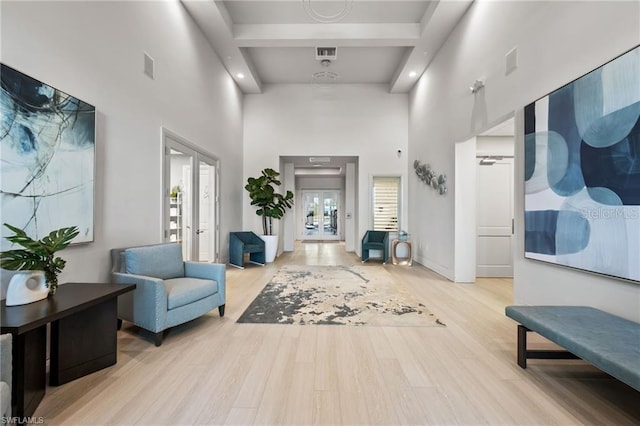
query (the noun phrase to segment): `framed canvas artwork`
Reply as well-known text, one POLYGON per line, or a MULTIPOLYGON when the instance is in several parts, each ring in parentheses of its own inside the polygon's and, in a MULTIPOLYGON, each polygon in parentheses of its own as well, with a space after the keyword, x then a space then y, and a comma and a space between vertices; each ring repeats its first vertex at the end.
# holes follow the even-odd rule
MULTIPOLYGON (((93 242, 94 234, 94 194, 96 114, 95 107, 75 97, 28 76, 4 64, 0 64, 1 91, 0 96, 0 198, 2 210, 1 221, 20 228, 33 238, 40 239, 53 230, 65 227, 78 226, 80 233, 73 243, 93 242)), ((10 243, 2 238, 0 249, 9 249, 10 243)), ((3 227, 3 235, 7 230, 3 227)))
POLYGON ((596 69, 525 107, 525 257, 630 280, 640 283, 640 45, 596 69))

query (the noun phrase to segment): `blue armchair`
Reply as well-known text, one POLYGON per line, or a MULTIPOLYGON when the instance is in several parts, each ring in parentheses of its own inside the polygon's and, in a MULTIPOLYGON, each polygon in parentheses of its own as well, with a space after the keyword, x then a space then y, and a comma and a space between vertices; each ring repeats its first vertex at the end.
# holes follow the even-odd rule
POLYGON ((369 252, 371 250, 378 250, 382 252, 383 263, 388 262, 389 248, 388 231, 381 231, 367 230, 362 240, 361 250, 362 254, 362 263, 368 261, 370 257, 369 252))
POLYGON ((264 266, 265 264, 265 244, 263 240, 254 233, 249 231, 250 232, 230 232, 229 243, 229 261, 231 265, 239 268, 244 269, 244 254, 249 252, 249 261, 252 263, 264 266))
POLYGON ((174 243, 170 243, 122 249, 112 249, 112 278, 114 283, 136 283, 136 289, 119 297, 118 312, 119 325, 125 320, 154 333, 154 344, 160 347, 165 330, 171 327, 190 321, 218 307, 220 316, 224 316, 226 293, 226 274, 225 265, 217 264, 183 261, 181 245, 174 243))

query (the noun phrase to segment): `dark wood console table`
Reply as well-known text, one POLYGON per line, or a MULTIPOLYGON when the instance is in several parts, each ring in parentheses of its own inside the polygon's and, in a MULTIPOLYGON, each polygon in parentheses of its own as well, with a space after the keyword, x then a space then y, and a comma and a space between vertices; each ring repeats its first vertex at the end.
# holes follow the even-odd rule
POLYGON ((68 283, 59 286, 56 294, 50 298, 24 305, 7 307, 4 299, 0 304, 0 315, 1 333, 11 333, 13 337, 13 360, 12 415, 19 417, 31 417, 45 394, 46 384, 46 325, 51 322, 50 373, 50 385, 55 386, 63 384, 116 363, 117 357, 117 297, 121 294, 134 290, 136 285, 127 284, 68 283))

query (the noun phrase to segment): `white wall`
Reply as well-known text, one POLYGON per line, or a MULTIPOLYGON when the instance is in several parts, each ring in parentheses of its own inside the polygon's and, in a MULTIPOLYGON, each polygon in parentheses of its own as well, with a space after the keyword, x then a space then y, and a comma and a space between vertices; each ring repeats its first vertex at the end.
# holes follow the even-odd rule
POLYGON ((68 262, 60 281, 108 281, 110 265, 109 248, 161 242, 162 237, 161 126, 165 126, 221 160, 221 234, 222 258, 226 260, 229 229, 240 229, 241 220, 236 213, 242 207, 242 95, 201 33, 179 2, 18 2, 2 1, 1 44, 2 62, 96 106, 97 122, 95 217, 95 243, 71 247, 61 254, 68 262), (155 59, 156 77, 153 81, 143 74, 143 51, 155 59))
MULTIPOLYGON (((408 140, 408 96, 404 94, 389 94, 387 85, 296 85, 265 85, 263 94, 244 96, 244 181, 250 176, 257 176, 264 167, 278 168, 279 156, 358 156, 358 216, 356 238, 360 238, 371 225, 370 209, 371 175, 400 175, 406 183, 408 164, 406 155, 408 140), (403 153, 401 159, 396 155, 399 148, 403 153)), ((260 223, 245 193, 243 224, 245 229, 261 233, 260 223)), ((402 213, 402 223, 407 224, 407 190, 404 184, 402 213)))
MULTIPOLYGON (((523 127, 522 108, 527 104, 606 62, 640 43, 640 2, 508 2, 476 1, 451 35, 430 66, 410 93, 409 157, 430 161, 435 168, 453 176, 454 144, 488 129, 516 110, 516 207, 515 304, 582 304, 594 306, 640 322, 640 285, 566 269, 523 259, 523 151, 523 127), (511 74, 505 75, 505 54, 517 46, 519 67, 511 74), (486 87, 473 96, 467 87, 476 79, 484 79, 486 87)), ((438 265, 447 277, 452 278, 454 267, 454 196, 439 197, 412 178, 409 190, 412 236, 429 249, 418 254, 420 263, 438 265)))

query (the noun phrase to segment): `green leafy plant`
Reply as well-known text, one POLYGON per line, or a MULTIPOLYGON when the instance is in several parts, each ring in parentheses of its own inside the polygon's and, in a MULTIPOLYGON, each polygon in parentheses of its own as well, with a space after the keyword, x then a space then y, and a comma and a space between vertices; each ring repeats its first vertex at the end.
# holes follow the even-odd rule
POLYGON ((5 237, 7 240, 13 243, 24 247, 24 249, 16 249, 0 252, 0 267, 4 269, 16 271, 21 270, 40 270, 44 271, 47 284, 50 294, 55 294, 58 284, 58 275, 66 265, 66 261, 59 257, 54 257, 54 254, 58 251, 66 248, 79 233, 78 228, 74 226, 53 231, 40 240, 34 240, 28 236, 24 231, 20 229, 5 223, 4 226, 11 230, 16 235, 5 237))
POLYGON ((177 198, 180 193, 181 193, 181 190, 180 186, 173 186, 170 193, 170 198, 177 198))
POLYGON ((281 219, 289 208, 293 206, 293 202, 294 194, 288 190, 284 196, 276 191, 273 185, 278 186, 282 183, 278 180, 279 172, 269 168, 265 168, 260 176, 256 178, 252 177, 248 178, 245 188, 249 193, 251 200, 251 204, 257 207, 256 214, 262 217, 262 222, 264 235, 273 235, 272 223, 272 219, 281 219))

